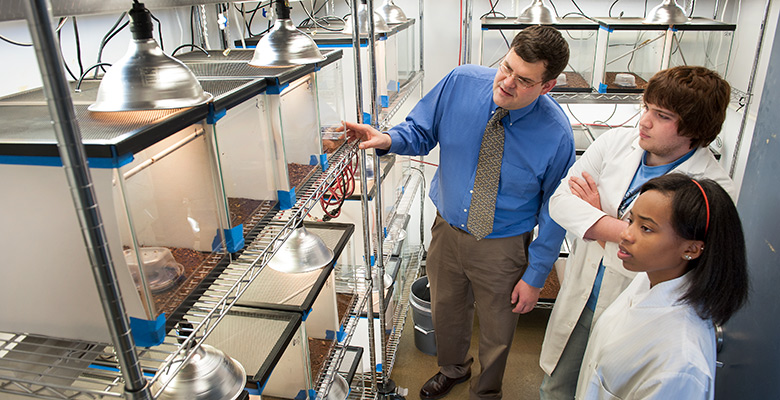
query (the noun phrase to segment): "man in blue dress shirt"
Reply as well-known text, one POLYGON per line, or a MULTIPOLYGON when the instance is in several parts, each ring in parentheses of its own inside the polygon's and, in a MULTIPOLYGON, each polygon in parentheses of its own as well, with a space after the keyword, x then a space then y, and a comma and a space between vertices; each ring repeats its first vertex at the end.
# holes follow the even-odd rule
POLYGON ((570 58, 568 45, 559 32, 552 27, 534 26, 519 32, 497 70, 475 65, 458 66, 424 96, 402 123, 385 132, 380 132, 368 125, 346 123, 348 137, 361 139, 360 149, 376 148, 380 154, 390 152, 403 155, 427 155, 436 145, 440 145, 440 163, 431 184, 430 197, 438 212, 433 227, 427 262, 427 271, 431 287, 432 311, 440 370, 420 390, 421 399, 436 399, 445 396, 453 386, 470 378, 473 358, 468 354, 475 306, 480 326, 479 349, 480 375, 471 382, 470 395, 472 399, 501 399, 502 379, 519 314, 531 311, 536 304, 542 287, 558 255, 565 231, 548 216, 548 199, 574 161, 574 143, 569 120, 560 107, 548 94, 570 58), (468 220, 482 138, 488 122, 499 107, 510 111, 501 120, 505 137, 492 229, 482 240, 469 233, 468 220), (532 230, 538 225, 538 237, 532 242, 532 230))

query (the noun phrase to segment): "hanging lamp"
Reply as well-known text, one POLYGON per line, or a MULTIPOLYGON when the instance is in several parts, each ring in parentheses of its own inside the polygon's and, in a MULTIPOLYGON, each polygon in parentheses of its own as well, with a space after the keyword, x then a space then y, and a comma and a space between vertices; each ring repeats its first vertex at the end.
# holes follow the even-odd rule
MULTIPOLYGON (((368 34, 368 13, 369 11, 366 0, 361 0, 361 2, 358 6, 358 18, 360 34, 368 34)), ((374 16, 374 33, 386 33, 391 31, 385 20, 378 12, 374 11, 373 18, 374 16)), ((345 28, 343 32, 351 35, 353 31, 353 24, 351 20, 352 15, 348 15, 345 19, 345 28)))
POLYGON ((661 4, 653 8, 646 17, 643 22, 649 24, 666 24, 670 25, 688 22, 688 19, 683 8, 678 5, 675 0, 664 0, 661 4))
POLYGON ((163 53, 152 34, 153 30, 151 14, 144 4, 136 1, 129 12, 130 26, 133 38, 125 55, 110 67, 101 80, 97 95, 96 102, 87 108, 94 112, 109 112, 183 108, 190 107, 208 102, 214 97, 204 90, 195 76, 183 63, 163 53))
POLYGON ((275 6, 276 20, 271 30, 258 40, 252 59, 249 63, 250 66, 261 67, 280 67, 320 62, 326 59, 321 53, 313 39, 295 27, 290 19, 290 9, 288 0, 276 0, 275 6))
POLYGON ((385 21, 388 24, 399 24, 407 21, 408 19, 403 11, 399 6, 395 5, 393 0, 384 0, 383 4, 375 10, 385 21))
POLYGON ((324 267, 330 263, 334 257, 334 253, 323 241, 319 236, 310 232, 302 224, 292 232, 268 263, 269 267, 277 271, 287 273, 301 273, 310 272, 324 267))
POLYGON ((557 22, 557 21, 550 9, 545 6, 542 0, 533 0, 532 4, 522 10, 519 16, 514 22, 520 23, 541 24, 552 24, 557 22))

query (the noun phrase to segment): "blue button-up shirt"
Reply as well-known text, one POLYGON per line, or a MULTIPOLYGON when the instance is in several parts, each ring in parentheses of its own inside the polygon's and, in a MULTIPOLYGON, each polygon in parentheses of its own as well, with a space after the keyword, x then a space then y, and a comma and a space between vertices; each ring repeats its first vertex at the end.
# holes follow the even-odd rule
MULTIPOLYGON (((502 121, 505 131, 505 143, 492 233, 486 238, 497 238, 515 236, 530 231, 538 224, 538 235, 529 248, 529 266, 522 279, 531 286, 542 287, 559 253, 565 231, 550 218, 548 210, 548 199, 575 160, 573 135, 569 121, 559 105, 545 94, 523 109, 513 110, 502 121)), ((405 155, 426 155, 438 144, 440 148, 440 163, 431 184, 430 198, 443 218, 452 225, 467 231, 467 223, 480 147, 486 124, 497 107, 492 98, 492 84, 497 70, 473 65, 464 65, 453 70, 420 100, 403 123, 394 127, 388 132, 392 139, 392 145, 388 152, 405 155)))

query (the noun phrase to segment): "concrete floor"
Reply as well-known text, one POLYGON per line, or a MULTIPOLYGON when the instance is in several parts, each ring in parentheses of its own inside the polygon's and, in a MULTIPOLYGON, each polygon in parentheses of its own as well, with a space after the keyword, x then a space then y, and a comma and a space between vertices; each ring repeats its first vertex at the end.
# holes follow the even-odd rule
MULTIPOLYGON (((538 389, 543 377, 543 372, 538 364, 540 351, 545 329, 551 309, 536 309, 529 313, 520 316, 508 362, 503 382, 503 399, 539 399, 538 389)), ((414 325, 410 308, 405 327, 398 347, 396 360, 391 377, 398 387, 408 388, 407 400, 419 400, 419 391, 421 386, 438 371, 436 357, 424 354, 414 346, 414 325)), ((472 375, 476 376, 479 371, 479 366, 477 354, 478 326, 476 317, 470 352, 475 360, 472 366, 472 375)), ((445 399, 468 399, 468 382, 456 386, 445 399)))

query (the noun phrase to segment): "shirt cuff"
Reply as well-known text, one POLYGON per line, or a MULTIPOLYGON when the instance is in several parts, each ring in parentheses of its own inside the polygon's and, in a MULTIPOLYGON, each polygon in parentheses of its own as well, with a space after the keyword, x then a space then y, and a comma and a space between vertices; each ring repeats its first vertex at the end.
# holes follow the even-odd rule
POLYGON ((522 280, 531 286, 538 288, 543 288, 545 282, 549 274, 549 270, 545 273, 541 273, 533 268, 529 265, 524 274, 522 280))

